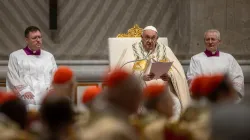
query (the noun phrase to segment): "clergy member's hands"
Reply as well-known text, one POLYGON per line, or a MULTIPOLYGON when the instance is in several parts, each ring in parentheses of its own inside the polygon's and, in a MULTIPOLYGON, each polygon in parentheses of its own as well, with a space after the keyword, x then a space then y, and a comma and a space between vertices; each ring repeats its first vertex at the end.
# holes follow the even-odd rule
POLYGON ((25 99, 34 99, 34 95, 30 92, 26 92, 26 94, 25 92, 23 96, 24 98, 25 99))
POLYGON ((155 75, 154 73, 149 73, 151 74, 144 74, 143 77, 144 82, 145 81, 149 81, 153 79, 155 75))
POLYGON ((169 75, 166 73, 161 76, 159 77, 164 81, 169 81, 170 79, 169 75))

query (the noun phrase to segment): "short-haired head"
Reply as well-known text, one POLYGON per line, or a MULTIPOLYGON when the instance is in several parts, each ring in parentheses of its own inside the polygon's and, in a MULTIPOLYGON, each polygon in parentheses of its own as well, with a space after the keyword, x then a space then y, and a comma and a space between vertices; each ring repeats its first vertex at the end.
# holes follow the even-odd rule
POLYGON ((48 96, 43 102, 40 109, 41 116, 41 120, 51 129, 49 130, 56 130, 61 128, 59 127, 63 127, 73 123, 75 113, 71 102, 69 98, 65 96, 59 96, 56 94, 52 94, 48 96))
POLYGON ((142 32, 141 39, 142 37, 142 43, 143 47, 147 52, 154 51, 154 50, 156 47, 157 42, 158 38, 158 33, 157 29, 153 26, 148 26, 144 28, 142 32))
POLYGON ((220 40, 221 39, 220 36, 220 32, 216 29, 211 29, 207 30, 204 34, 204 39, 206 37, 207 33, 212 32, 216 33, 217 39, 220 40))
POLYGON ((112 72, 108 75, 107 76, 105 80, 107 87, 106 93, 105 91, 104 93, 104 97, 106 97, 110 103, 114 104, 115 106, 119 106, 125 111, 129 113, 133 113, 136 112, 139 106, 140 100, 141 102, 141 97, 142 93, 141 86, 139 79, 132 74, 126 71, 122 70, 119 69, 112 72))
POLYGON ((32 32, 38 31, 41 32, 39 28, 35 26, 30 26, 26 28, 24 34, 25 37, 28 38, 29 33, 32 32))
POLYGON ((144 88, 143 92, 144 100, 144 104, 147 109, 152 110, 156 110, 156 107, 157 103, 159 100, 163 95, 166 91, 166 89, 164 85, 159 85, 155 84, 157 85, 150 85, 144 88))

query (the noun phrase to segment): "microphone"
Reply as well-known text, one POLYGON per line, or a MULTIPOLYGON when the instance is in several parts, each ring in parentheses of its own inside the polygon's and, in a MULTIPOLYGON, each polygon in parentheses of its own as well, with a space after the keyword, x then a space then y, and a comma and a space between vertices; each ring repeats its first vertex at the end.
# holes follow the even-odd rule
MULTIPOLYGON (((120 67, 121 69, 126 65, 133 62, 136 62, 144 60, 148 60, 149 55, 154 51, 150 50, 146 57, 143 59, 137 59, 130 61, 129 61, 125 63, 120 67)), ((138 57, 137 56, 137 58, 138 58, 138 57)))

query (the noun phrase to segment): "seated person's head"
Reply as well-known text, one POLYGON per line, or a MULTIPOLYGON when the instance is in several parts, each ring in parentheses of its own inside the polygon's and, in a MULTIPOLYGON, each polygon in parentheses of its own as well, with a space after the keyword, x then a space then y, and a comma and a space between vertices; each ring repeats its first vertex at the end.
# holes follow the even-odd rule
POLYGON ((102 89, 98 87, 94 86, 93 86, 86 88, 84 92, 83 93, 82 99, 82 103, 88 107, 89 108, 90 108, 93 102, 96 97, 97 96, 101 93, 102 89))
POLYGON ((49 130, 57 131, 61 128, 66 127, 72 124, 74 120, 73 119, 75 114, 73 109, 72 104, 68 97, 55 94, 50 94, 52 95, 48 95, 43 102, 40 109, 41 119, 43 123, 47 126, 49 130))
POLYGON ((173 102, 172 98, 168 92, 168 90, 166 86, 164 85, 150 85, 146 87, 145 87, 143 95, 144 95, 144 104, 147 110, 151 110, 156 111, 162 114, 167 116, 168 117, 172 117, 173 113, 173 102))
POLYGON ((59 94, 65 96, 72 97, 72 95, 74 91, 74 87, 75 83, 74 74, 71 68, 66 66, 61 66, 55 71, 52 83, 53 88, 53 92, 57 94, 59 94))
POLYGON ((140 83, 138 79, 133 75, 128 73, 128 72, 121 70, 116 70, 112 72, 111 73, 111 74, 107 76, 104 82, 106 82, 107 88, 107 90, 103 92, 104 98, 106 98, 108 102, 109 102, 115 106, 117 106, 124 111, 130 114, 137 112, 141 100, 142 94, 141 84, 140 83))
POLYGON ((199 76, 195 78, 191 84, 192 84, 190 90, 193 98, 198 99, 202 98, 203 97, 207 98, 209 101, 214 102, 222 102, 227 101, 225 102, 236 100, 236 92, 234 88, 233 89, 233 85, 227 75, 221 74, 214 74, 216 75, 206 76, 199 76))

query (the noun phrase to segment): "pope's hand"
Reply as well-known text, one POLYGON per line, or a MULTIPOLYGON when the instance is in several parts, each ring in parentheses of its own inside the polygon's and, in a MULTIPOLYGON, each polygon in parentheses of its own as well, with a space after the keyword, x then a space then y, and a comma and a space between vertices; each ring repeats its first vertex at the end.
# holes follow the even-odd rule
POLYGON ((144 82, 145 81, 149 81, 153 79, 155 75, 154 73, 149 73, 151 74, 144 74, 143 77, 144 82))
POLYGON ((165 74, 164 74, 161 76, 159 77, 164 81, 169 81, 170 79, 170 78, 166 72, 165 74))

